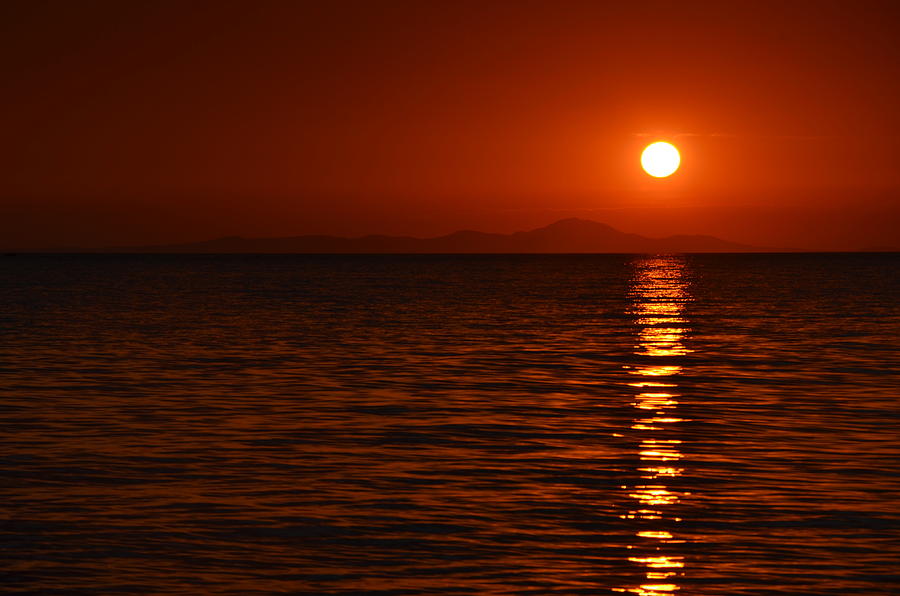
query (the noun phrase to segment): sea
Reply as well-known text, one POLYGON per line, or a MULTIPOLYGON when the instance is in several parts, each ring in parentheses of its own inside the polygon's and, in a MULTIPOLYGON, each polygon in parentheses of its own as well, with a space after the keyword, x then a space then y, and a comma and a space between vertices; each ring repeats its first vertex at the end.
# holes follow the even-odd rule
POLYGON ((11 594, 160 594, 197 595, 334 594, 620 594, 646 596, 900 594, 900 253, 839 254, 593 255, 11 255, 0 259, 0 592, 11 594))

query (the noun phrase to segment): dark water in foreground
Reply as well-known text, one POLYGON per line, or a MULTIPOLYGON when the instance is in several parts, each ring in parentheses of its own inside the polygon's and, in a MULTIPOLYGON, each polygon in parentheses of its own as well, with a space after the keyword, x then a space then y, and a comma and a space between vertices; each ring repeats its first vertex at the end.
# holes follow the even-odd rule
POLYGON ((36 594, 542 594, 900 594, 900 255, 614 256, 21 256, 1 260, 0 319, 0 513, 0 591, 36 594))

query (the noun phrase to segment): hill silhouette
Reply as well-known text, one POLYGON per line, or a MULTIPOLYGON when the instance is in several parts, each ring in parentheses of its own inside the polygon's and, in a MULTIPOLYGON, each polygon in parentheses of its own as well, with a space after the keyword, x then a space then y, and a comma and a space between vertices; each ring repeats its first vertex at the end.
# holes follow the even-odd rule
POLYGON ((612 253, 751 252, 764 249, 726 241, 712 236, 698 235, 678 235, 657 239, 619 231, 606 224, 570 217, 541 228, 509 234, 489 233, 465 230, 433 238, 423 239, 405 236, 370 235, 356 238, 317 235, 271 238, 246 238, 235 236, 194 243, 132 247, 116 247, 107 249, 102 252, 179 253, 294 253, 323 254, 408 253, 412 254, 443 253, 612 253))

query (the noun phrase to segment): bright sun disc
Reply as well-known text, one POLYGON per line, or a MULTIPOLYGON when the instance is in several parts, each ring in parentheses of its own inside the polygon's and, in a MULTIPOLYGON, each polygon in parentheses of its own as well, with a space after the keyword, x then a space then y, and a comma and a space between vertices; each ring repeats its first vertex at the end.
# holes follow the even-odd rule
POLYGON ((652 143, 645 148, 641 156, 641 164, 644 170, 650 175, 654 177, 660 178, 669 176, 677 170, 680 164, 680 155, 678 151, 672 144, 660 141, 652 143))

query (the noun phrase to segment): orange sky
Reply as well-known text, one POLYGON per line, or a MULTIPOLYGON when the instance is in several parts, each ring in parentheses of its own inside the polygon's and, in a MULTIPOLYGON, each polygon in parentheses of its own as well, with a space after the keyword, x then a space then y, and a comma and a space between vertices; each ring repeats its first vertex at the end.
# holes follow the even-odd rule
POLYGON ((643 234, 706 233, 758 245, 836 248, 900 244, 900 9, 891 2, 627 2, 321 2, 151 2, 9 2, 0 5, 2 72, 0 230, 3 248, 187 241, 236 234, 251 236, 384 233, 429 236, 464 228, 498 232, 534 228, 568 216, 585 217, 643 234), (651 180, 639 168, 640 148, 656 139, 670 140, 682 150, 683 168, 671 179, 651 180))

